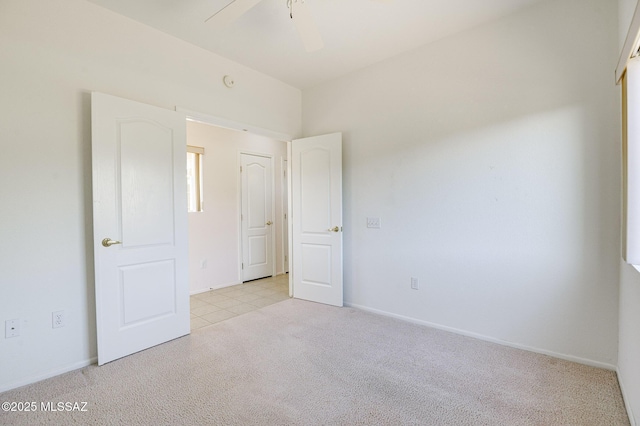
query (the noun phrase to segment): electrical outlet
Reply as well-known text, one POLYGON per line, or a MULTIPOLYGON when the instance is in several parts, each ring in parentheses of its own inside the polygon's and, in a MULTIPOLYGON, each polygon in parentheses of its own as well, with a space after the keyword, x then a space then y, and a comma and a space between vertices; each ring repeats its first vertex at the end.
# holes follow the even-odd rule
POLYGON ((65 316, 64 311, 57 311, 52 313, 52 328, 57 328, 64 327, 65 325, 65 316))
POLYGON ((379 217, 367 217, 367 228, 374 228, 378 229, 381 228, 380 219, 379 217))
POLYGON ((11 319, 5 321, 5 338, 7 338, 16 337, 20 335, 20 320, 18 319, 11 319))
POLYGON ((411 288, 415 290, 419 290, 419 282, 418 278, 412 277, 411 278, 411 288))

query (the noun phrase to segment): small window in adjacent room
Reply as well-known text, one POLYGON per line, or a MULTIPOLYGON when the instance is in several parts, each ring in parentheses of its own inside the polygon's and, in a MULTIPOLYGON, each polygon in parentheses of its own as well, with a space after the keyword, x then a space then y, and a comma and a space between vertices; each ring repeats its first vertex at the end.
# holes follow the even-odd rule
POLYGON ((193 146, 187 146, 187 184, 188 206, 188 212, 203 212, 203 196, 202 173, 202 158, 204 154, 204 148, 193 146))

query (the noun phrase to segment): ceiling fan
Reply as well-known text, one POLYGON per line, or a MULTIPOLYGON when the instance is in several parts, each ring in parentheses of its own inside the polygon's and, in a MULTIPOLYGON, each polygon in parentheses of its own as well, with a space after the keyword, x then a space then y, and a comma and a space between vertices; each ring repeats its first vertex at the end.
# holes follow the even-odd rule
MULTIPOLYGON (((287 0, 287 6, 289 10, 289 14, 307 51, 312 52, 320 49, 324 47, 324 43, 315 23, 306 5, 305 0, 287 0)), ((223 28, 230 25, 241 16, 258 4, 261 0, 232 0, 230 3, 208 18, 204 21, 214 25, 219 28, 223 28)))

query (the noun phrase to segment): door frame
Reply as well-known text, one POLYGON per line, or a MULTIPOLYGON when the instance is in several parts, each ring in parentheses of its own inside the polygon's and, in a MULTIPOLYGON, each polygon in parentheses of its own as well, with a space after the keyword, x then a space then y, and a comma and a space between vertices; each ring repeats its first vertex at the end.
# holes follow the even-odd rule
MULTIPOLYGON (((283 246, 282 249, 282 267, 283 273, 289 273, 289 264, 290 256, 288 251, 289 243, 289 233, 288 229, 289 217, 290 217, 288 209, 289 201, 289 172, 288 168, 289 162, 289 158, 281 157, 280 160, 281 166, 281 170, 284 174, 279 176, 281 190, 287 189, 287 197, 281 197, 281 212, 286 215, 287 226, 282 226, 281 233, 282 234, 281 238, 283 246), (284 244, 286 240, 287 244, 285 248, 284 244), (285 206, 285 201, 286 203, 286 209, 285 206)), ((284 216, 280 219, 284 221, 284 216)))
MULTIPOLYGON (((235 130, 247 132, 283 141, 287 143, 287 174, 290 178, 291 172, 291 150, 292 146, 291 141, 296 137, 293 135, 274 131, 249 124, 239 122, 221 117, 195 111, 176 105, 175 110, 184 114, 187 120, 235 130)), ((288 248, 289 270, 288 278, 289 288, 289 296, 293 298, 293 290, 292 249, 292 225, 291 214, 292 210, 291 195, 291 179, 288 178, 288 206, 287 210, 288 218, 288 248)), ((238 277, 242 277, 240 269, 238 277)), ((241 259, 242 254, 240 250, 239 257, 241 259)), ((237 171, 239 171, 239 162, 237 171)))
MULTIPOLYGON (((275 164, 273 155, 256 151, 238 150, 237 155, 237 165, 236 169, 237 177, 237 198, 238 210, 242 215, 242 173, 240 173, 240 169, 242 162, 242 155, 248 155, 257 156, 269 159, 271 170, 271 217, 275 220, 276 216, 275 187, 275 164)), ((238 216, 237 223, 239 231, 239 251, 238 255, 239 263, 239 272, 240 282, 244 282, 244 272, 242 266, 244 258, 244 241, 242 229, 242 219, 238 216)), ((276 236, 275 227, 270 227, 271 239, 271 256, 272 264, 271 273, 274 278, 277 270, 276 259, 276 236)))
POLYGON ((294 276, 292 257, 293 259, 293 226, 292 213, 293 209, 292 196, 291 162, 292 156, 292 143, 293 137, 287 141, 287 192, 288 204, 287 208, 288 220, 287 222, 288 242, 289 275, 288 279, 289 285, 289 297, 293 297, 294 293, 293 282, 293 274, 294 276))

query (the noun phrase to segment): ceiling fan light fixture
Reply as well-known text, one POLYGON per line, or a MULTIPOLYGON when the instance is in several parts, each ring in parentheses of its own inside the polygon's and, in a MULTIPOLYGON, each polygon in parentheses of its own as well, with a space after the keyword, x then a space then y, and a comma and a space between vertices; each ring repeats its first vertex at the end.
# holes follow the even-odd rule
POLYGON ((257 5, 262 0, 234 0, 205 20, 205 23, 210 21, 216 25, 216 27, 221 29, 229 26, 245 13, 257 5))
POLYGON ((304 0, 288 0, 288 4, 290 12, 290 16, 299 34, 305 48, 309 52, 317 51, 324 47, 324 43, 319 31, 311 14, 304 0), (295 14, 294 11, 294 4, 296 4, 295 9, 295 14))
MULTIPOLYGON (((305 0, 287 0, 287 6, 289 10, 289 15, 293 22, 307 52, 312 52, 323 48, 324 44, 321 36, 310 12, 306 5, 305 0)), ((227 27, 237 20, 241 16, 257 5, 261 0, 232 0, 232 1, 205 20, 219 30, 227 27)))

